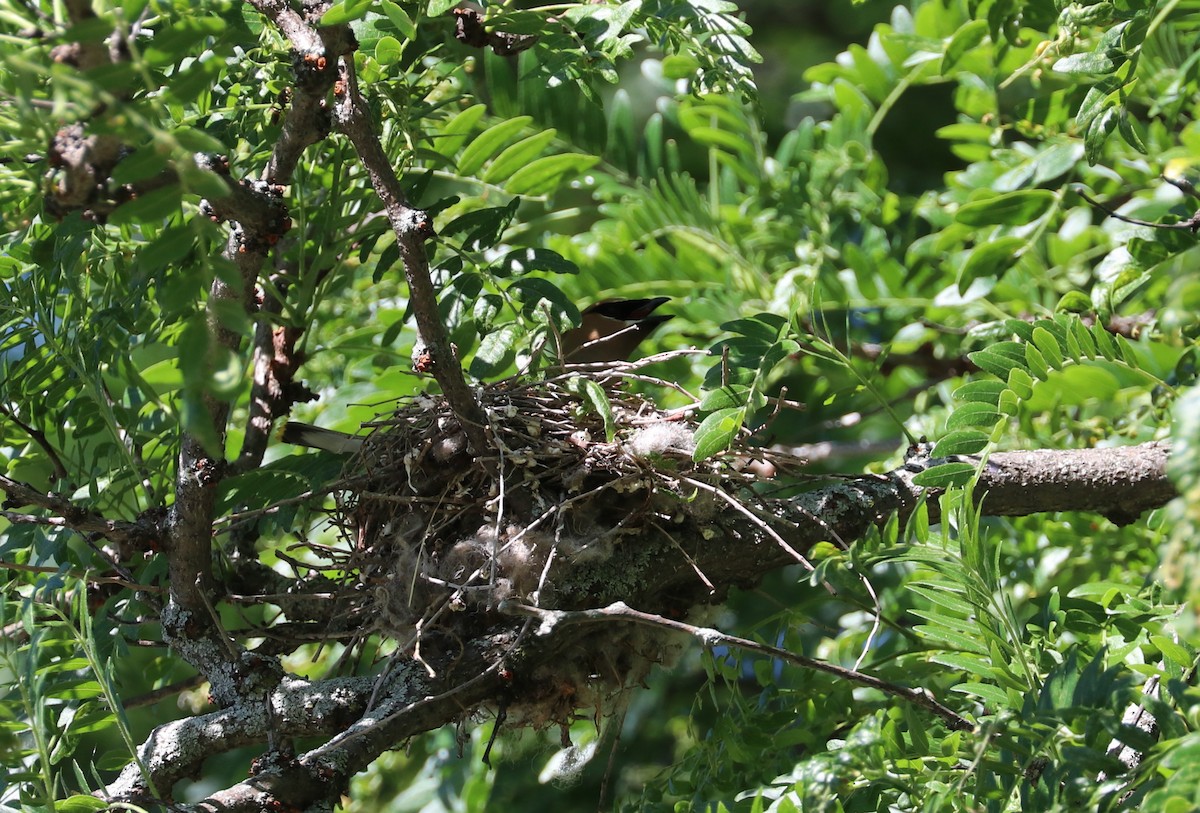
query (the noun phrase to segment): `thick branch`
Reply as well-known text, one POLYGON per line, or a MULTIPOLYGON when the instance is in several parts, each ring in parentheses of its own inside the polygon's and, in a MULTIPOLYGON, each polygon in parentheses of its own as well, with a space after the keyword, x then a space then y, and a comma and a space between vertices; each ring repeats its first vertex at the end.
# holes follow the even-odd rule
MULTIPOLYGON (((363 714, 374 685, 373 677, 327 679, 315 684, 292 678, 285 679, 269 696, 269 702, 239 704, 230 708, 164 724, 154 730, 139 750, 139 760, 148 772, 155 786, 166 792, 178 781, 195 774, 209 757, 246 745, 265 741, 269 735, 294 736, 328 735, 344 729, 363 714)), ((106 795, 109 800, 144 799, 149 791, 136 762, 127 767, 116 781, 107 788, 106 795)))
MULTIPOLYGON (((282 201, 283 189, 304 150, 327 133, 327 119, 322 102, 332 84, 334 72, 301 60, 298 64, 296 103, 291 108, 267 169, 268 181, 232 185, 229 197, 206 202, 211 217, 235 221, 224 255, 237 266, 238 278, 233 285, 218 276, 210 290, 207 309, 210 334, 216 347, 240 352, 243 337, 225 326, 220 319, 221 310, 234 301, 247 315, 256 311, 255 281, 270 249, 291 224, 282 201)), ((237 665, 219 655, 235 651, 219 632, 199 621, 202 611, 209 610, 208 597, 211 591, 212 523, 217 489, 227 467, 222 453, 230 404, 205 394, 202 399, 206 423, 204 437, 189 434, 182 437, 176 484, 176 499, 170 516, 171 540, 170 560, 172 612, 164 614, 164 631, 190 663, 203 670, 213 668, 214 659, 236 674, 237 665), (184 645, 179 636, 196 638, 194 648, 184 645)), ((260 7, 281 26, 304 52, 324 51, 326 46, 338 54, 349 48, 343 42, 336 48, 332 40, 341 36, 329 31, 325 39, 315 35, 285 3, 265 3, 260 7)), ((267 416, 257 415, 247 433, 245 456, 261 459, 271 423, 267 416)), ((227 165, 214 163, 209 169, 227 174, 227 165)), ((266 397, 257 391, 251 403, 261 406, 266 397)), ((223 688, 236 689, 236 682, 219 681, 223 688)), ((224 702, 232 702, 232 696, 216 695, 224 702)))
MULTIPOLYGON (((719 505, 702 535, 656 538, 638 546, 616 546, 611 557, 570 592, 572 582, 559 584, 560 598, 571 608, 596 607, 620 601, 655 614, 720 600, 730 586, 755 586, 766 572, 798 562, 792 552, 805 553, 818 542, 854 543, 896 513, 904 521, 925 498, 931 524, 941 521, 937 493, 913 484, 913 477, 943 460, 928 460, 880 475, 837 483, 786 499, 763 499, 751 503, 746 514, 719 505), (697 567, 719 589, 714 592, 696 576, 697 567), (789 551, 776 542, 776 535, 786 541, 789 551)), ((1170 444, 1156 441, 1134 446, 1073 451, 1003 452, 992 454, 973 492, 985 515, 1011 517, 1051 511, 1095 511, 1117 522, 1127 522, 1138 514, 1166 504, 1177 492, 1164 471, 1170 444)), ((664 483, 683 494, 692 493, 687 484, 664 476, 664 483)))
POLYGON ((449 337, 439 314, 436 294, 431 281, 424 241, 434 233, 427 214, 408 205, 399 181, 373 127, 366 102, 360 94, 351 60, 342 60, 341 80, 344 84, 342 97, 335 109, 335 120, 339 129, 349 137, 381 200, 395 233, 411 295, 411 303, 421 337, 433 359, 432 371, 454 413, 462 424, 473 453, 479 456, 488 446, 484 429, 486 418, 478 402, 465 382, 460 364, 451 347, 449 337))
POLYGON ((1089 511, 1099 513, 1118 525, 1130 524, 1144 511, 1159 507, 1177 495, 1174 484, 1167 478, 1165 468, 1170 446, 1165 442, 1153 442, 1134 446, 1063 451, 1045 450, 998 453, 990 457, 976 489, 985 514, 995 516, 1019 516, 1054 511, 1089 511))

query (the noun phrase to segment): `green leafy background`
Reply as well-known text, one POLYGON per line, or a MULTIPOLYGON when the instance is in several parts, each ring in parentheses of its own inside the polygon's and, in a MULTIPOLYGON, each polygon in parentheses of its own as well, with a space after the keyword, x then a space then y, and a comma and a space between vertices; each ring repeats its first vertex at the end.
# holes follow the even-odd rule
MULTIPOLYGON (((1195 387, 1200 285, 1195 234, 1120 222, 1082 199, 1080 189, 1131 218, 1167 224, 1187 221, 1199 202, 1160 177, 1190 179, 1200 156, 1200 7, 1194 2, 917 1, 907 6, 662 0, 580 5, 484 4, 489 31, 539 36, 534 47, 509 57, 455 43, 449 2, 346 2, 331 7, 325 22, 354 21, 359 74, 407 193, 435 219, 432 261, 443 315, 471 376, 482 381, 544 368, 555 332, 571 327, 584 304, 609 297, 671 296, 675 315, 645 350, 701 348, 652 369, 701 395, 701 454, 722 449, 744 425, 766 441, 830 455, 815 468, 886 471, 922 436, 941 454, 1121 445, 1170 436, 1180 500, 1127 526, 1077 513, 992 520, 969 508, 973 464, 951 464, 923 474, 927 485, 948 486, 942 525, 891 522, 849 550, 819 546, 815 575, 790 568, 733 597, 708 623, 930 691, 980 724, 967 735, 881 695, 737 651, 692 649, 599 730, 585 711, 564 753, 556 731, 500 737, 489 772, 479 762, 491 724, 436 732, 380 760, 353 784, 348 810, 592 809, 600 795, 617 727, 622 733, 605 791, 618 810, 1191 810, 1200 788, 1195 686, 1200 404, 1195 387), (1134 702, 1155 717, 1157 740, 1121 721, 1134 702), (1117 740, 1146 755, 1129 776, 1109 753, 1117 740), (781 393, 804 410, 775 408, 781 393)), ((236 455, 250 387, 247 359, 209 346, 203 306, 210 281, 234 273, 219 256, 227 234, 196 211, 222 184, 189 159, 196 150, 227 153, 235 177, 257 177, 278 136, 279 93, 292 81, 286 42, 247 3, 105 3, 96 21, 68 30, 57 4, 4 2, 0 43, 0 176, 0 461, 8 476, 124 519, 169 503, 178 435, 207 395, 234 405, 229 451, 236 455), (54 176, 40 159, 58 128, 82 120, 131 146, 113 183, 137 182, 174 167, 179 181, 115 210, 104 225, 47 212, 42 198, 54 176), (55 44, 103 39, 115 28, 136 29, 129 61, 81 73, 48 57, 55 44)), ((200 690, 143 706, 134 699, 190 675, 166 649, 135 644, 159 636, 143 596, 88 592, 78 578, 97 561, 87 541, 67 532, 0 521, 0 560, 36 570, 7 570, 0 620, 13 635, 0 651, 0 798, 7 809, 95 809, 84 796, 109 781, 153 725, 205 707, 200 690)), ((293 416, 348 430, 431 383, 411 373, 412 326, 396 242, 348 142, 334 137, 309 150, 285 196, 295 225, 276 252, 283 325, 303 328, 304 378, 322 397, 293 416)), ((281 446, 263 468, 228 479, 221 511, 258 509, 327 483, 337 465, 281 446)), ((291 503, 259 524, 265 561, 297 531, 328 535, 319 515, 291 503)), ((245 775, 246 751, 217 758, 179 798, 196 798, 245 775)), ((288 669, 318 678, 333 669, 339 652, 310 650, 288 660, 288 669)), ((162 583, 164 563, 154 556, 133 566, 139 583, 162 583)), ((265 618, 262 608, 237 608, 225 621, 233 628, 265 618)), ((250 337, 246 315, 228 312, 223 324, 250 337)), ((666 406, 685 402, 677 391, 646 386, 666 406)))

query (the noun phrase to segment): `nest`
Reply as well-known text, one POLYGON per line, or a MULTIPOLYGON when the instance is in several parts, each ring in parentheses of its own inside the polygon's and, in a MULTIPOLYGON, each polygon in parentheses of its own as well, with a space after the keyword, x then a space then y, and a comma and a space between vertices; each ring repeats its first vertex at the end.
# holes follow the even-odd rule
MULTIPOLYGON (((714 491, 734 492, 757 478, 737 470, 746 457, 732 454, 699 463, 692 461, 695 428, 684 412, 666 413, 641 397, 617 389, 613 374, 592 376, 564 376, 534 385, 508 382, 484 388, 477 393, 488 420, 489 457, 474 459, 462 427, 443 399, 420 395, 364 426, 371 430, 361 450, 347 463, 334 517, 349 550, 341 567, 347 578, 338 600, 339 627, 384 635, 425 660, 452 658, 465 641, 508 620, 497 610, 505 600, 541 608, 578 609, 627 598, 632 576, 628 553, 661 546, 674 534, 697 533, 727 506, 714 491)), ((544 667, 522 695, 535 700, 525 717, 534 724, 568 722, 577 707, 613 708, 612 696, 642 679, 652 664, 671 660, 678 648, 660 633, 620 624, 591 634, 554 668, 544 667)))

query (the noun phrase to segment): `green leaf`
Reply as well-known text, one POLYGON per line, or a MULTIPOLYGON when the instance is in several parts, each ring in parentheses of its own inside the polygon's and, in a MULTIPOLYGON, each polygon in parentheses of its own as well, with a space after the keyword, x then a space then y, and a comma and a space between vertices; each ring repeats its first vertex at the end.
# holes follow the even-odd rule
POLYGON ((1189 668, 1194 660, 1194 656, 1184 647, 1166 636, 1160 635, 1151 635, 1150 642, 1162 652, 1163 656, 1173 663, 1176 667, 1189 668))
POLYGON ((968 358, 983 370, 990 372, 1002 379, 1006 379, 1010 370, 1015 366, 1025 366, 1025 347, 1019 343, 1011 341, 1002 341, 994 344, 983 350, 968 353, 968 358))
POLYGON ((963 56, 975 48, 987 37, 988 27, 986 20, 976 19, 968 22, 960 27, 947 42, 940 69, 941 73, 946 74, 961 60, 963 56))
POLYGON ((995 709, 1006 708, 1012 705, 1007 693, 1004 689, 992 684, 977 682, 963 682, 952 687, 950 690, 978 697, 995 709))
POLYGON ((975 472, 976 466, 963 462, 951 462, 931 467, 913 477, 914 484, 925 488, 944 489, 963 485, 967 483, 975 472))
POLYGON ((1076 165, 1083 156, 1083 145, 1074 140, 1052 145, 1040 152, 1034 162, 1034 174, 1031 180, 1031 184, 1040 185, 1058 178, 1074 169, 1076 165))
POLYGON ((318 24, 323 27, 342 25, 361 18, 367 14, 371 7, 373 0, 342 0, 329 8, 322 16, 318 24))
POLYGON ((502 149, 523 129, 533 120, 531 116, 519 116, 499 122, 477 136, 464 150, 458 162, 458 173, 465 177, 473 176, 483 165, 490 158, 502 149))
POLYGON ((475 126, 480 121, 487 110, 487 106, 483 104, 477 104, 463 110, 448 122, 434 138, 434 149, 439 153, 447 157, 451 157, 460 149, 475 126))
POLYGON ((109 808, 108 804, 101 799, 90 795, 74 795, 56 803, 54 807, 55 813, 91 813, 109 808))
POLYGON ((702 421, 695 434, 696 447, 692 459, 699 462, 728 449, 738 434, 743 424, 745 415, 744 407, 732 407, 719 410, 709 415, 702 421))
POLYGON ((515 358, 515 346, 518 339, 524 336, 524 331, 517 325, 510 323, 500 327, 484 336, 470 364, 469 370, 471 375, 478 379, 486 379, 500 374, 510 366, 515 358))
POLYGON ((429 0, 426 13, 430 17, 437 17, 445 13, 456 6, 460 0, 429 0))
POLYGON ((375 47, 375 59, 381 65, 386 66, 390 66, 399 62, 402 57, 404 48, 403 44, 395 37, 388 35, 379 39, 375 47))
POLYGON ((182 204, 182 191, 178 185, 173 184, 139 196, 133 200, 118 207, 109 217, 109 223, 116 224, 143 222, 164 222, 179 212, 182 204))
POLYGON ((501 277, 520 275, 538 271, 560 274, 577 274, 579 267, 552 250, 541 248, 522 248, 511 251, 493 267, 493 273, 501 277))
POLYGON ((961 429, 949 433, 939 440, 932 451, 931 456, 936 458, 941 457, 975 454, 983 450, 988 444, 988 435, 975 429, 961 429))
POLYGON ((1003 416, 991 405, 979 402, 970 402, 959 407, 947 418, 947 428, 950 430, 962 428, 980 428, 989 432, 1003 416))
POLYGON ((185 162, 178 165, 179 180, 182 191, 212 199, 220 199, 229 195, 230 191, 224 178, 218 174, 203 168, 191 162, 185 162))
POLYGON ((684 80, 693 78, 701 66, 698 60, 687 54, 672 54, 662 59, 661 68, 664 78, 675 80, 684 80))
POLYGON ((1061 370, 1064 363, 1064 358, 1057 340, 1053 334, 1044 327, 1039 326, 1034 329, 1032 340, 1047 364, 1055 370, 1061 370))
POLYGON ((1007 381, 1009 389, 1019 398, 1024 400, 1030 398, 1033 393, 1033 379, 1029 372, 1019 367, 1014 367, 1009 373, 1007 381))
POLYGON ((144 273, 151 273, 176 262, 186 256, 195 245, 195 236, 190 226, 173 226, 165 229, 151 242, 141 249, 137 254, 138 269, 144 273))
POLYGON ((1021 226, 1030 224, 1045 213, 1055 201, 1056 197, 1054 193, 1047 190, 1035 189, 1033 190, 1021 190, 988 197, 965 204, 959 208, 954 218, 957 222, 976 227, 995 225, 1008 225, 1021 226))
POLYGON ((514 173, 505 186, 506 191, 520 195, 538 195, 547 194, 558 188, 565 179, 581 174, 596 164, 600 159, 596 156, 573 154, 560 154, 540 158, 514 173))
POLYGON ((605 431, 605 442, 611 443, 615 437, 616 426, 611 403, 606 392, 596 381, 580 376, 573 376, 567 380, 565 386, 568 391, 578 396, 589 409, 601 417, 605 431))
POLYGON ((198 128, 190 127, 180 127, 171 131, 171 135, 184 151, 221 154, 227 151, 226 145, 220 140, 198 128))
POLYGON ((168 156, 157 149, 156 145, 151 144, 140 148, 120 161, 113 170, 111 177, 113 182, 119 184, 127 184, 157 175, 168 166, 168 156))
POLYGON ((1087 92, 1076 114, 1076 123, 1078 127, 1086 129, 1096 117, 1104 110, 1116 104, 1121 85, 1121 80, 1114 76, 1105 76, 1093 85, 1087 92))
POLYGON ((556 136, 556 130, 550 129, 521 140, 504 149, 487 168, 482 177, 485 182, 499 184, 508 179, 513 173, 529 164, 540 155, 556 136))
POLYGON ((1056 61, 1051 69, 1058 73, 1069 73, 1104 74, 1111 72, 1115 65, 1111 59, 1102 53, 1086 53, 1072 54, 1056 61))
POLYGON ((1063 295, 1055 307, 1055 311, 1082 313, 1092 311, 1092 305, 1091 301, 1086 294, 1081 291, 1076 290, 1072 290, 1063 295))
POLYGON ((1129 114, 1128 110, 1123 109, 1118 119, 1118 130, 1127 143, 1140 153, 1147 155, 1149 151, 1143 139, 1140 131, 1141 127, 1140 123, 1129 114))
POLYGON ((958 287, 960 292, 965 292, 975 280, 987 277, 998 277, 1015 264, 1020 252, 1025 245, 1025 240, 1015 237, 1004 237, 981 244, 970 252, 958 278, 958 287))
POLYGON ((499 241, 515 215, 520 199, 513 199, 508 205, 500 207, 492 207, 469 212, 456 218, 441 229, 441 237, 445 238, 460 233, 465 235, 462 242, 463 247, 470 250, 478 250, 495 246, 499 241))
POLYGON ((778 314, 760 313, 753 317, 737 319, 720 324, 720 329, 724 331, 755 339, 769 345, 777 341, 781 333, 787 326, 787 320, 778 314))
POLYGON ((707 413, 726 409, 740 408, 746 406, 746 396, 751 388, 741 385, 729 385, 707 392, 702 398, 699 408, 707 413))
POLYGON ((1084 135, 1085 157, 1089 165, 1094 165, 1100 158, 1103 146, 1117 125, 1120 114, 1116 108, 1108 107, 1092 120, 1084 135))
POLYGON ((1098 353, 1102 355, 1105 359, 1111 361, 1115 359, 1117 354, 1117 347, 1106 327, 1101 322, 1097 321, 1091 328, 1098 353))
POLYGON ((543 320, 546 303, 550 306, 551 316, 556 325, 578 320, 579 316, 578 308, 564 292, 550 281, 536 277, 523 277, 513 282, 507 289, 507 293, 521 303, 521 311, 526 317, 543 320))
POLYGON ((954 398, 961 401, 989 403, 995 405, 1001 393, 1007 388, 1004 382, 991 379, 982 379, 968 382, 956 389, 953 393, 954 398))
POLYGON ((147 65, 154 67, 163 67, 177 64, 186 57, 190 56, 193 48, 204 39, 218 35, 225 29, 225 21, 218 16, 200 15, 175 19, 155 32, 154 36, 141 51, 142 58, 147 65))
POLYGON ((1068 336, 1074 339, 1075 343, 1078 347, 1081 355, 1087 358, 1093 358, 1096 354, 1096 345, 1091 332, 1081 319, 1074 319, 1068 326, 1068 336))
POLYGON ((416 28, 411 18, 406 11, 393 0, 381 0, 379 7, 399 32, 410 40, 416 38, 416 28))

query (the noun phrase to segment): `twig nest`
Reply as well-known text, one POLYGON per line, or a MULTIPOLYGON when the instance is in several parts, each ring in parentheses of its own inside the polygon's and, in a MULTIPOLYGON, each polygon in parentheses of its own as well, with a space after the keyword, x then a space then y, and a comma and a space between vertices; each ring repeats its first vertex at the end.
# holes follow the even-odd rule
MULTIPOLYGON (((470 456, 462 427, 441 399, 421 396, 370 423, 371 435, 345 468, 334 519, 348 543, 341 607, 359 621, 363 632, 382 633, 408 647, 418 640, 422 656, 445 654, 503 619, 496 606, 505 599, 545 608, 573 609, 606 603, 619 594, 633 576, 610 562, 623 546, 672 545, 683 553, 671 535, 683 531, 700 539, 700 527, 714 516, 712 488, 732 492, 745 486, 745 478, 724 460, 693 462, 695 425, 681 416, 664 413, 640 397, 607 387, 610 423, 573 393, 581 390, 565 376, 535 385, 507 382, 480 390, 492 451, 481 459, 470 456)), ((563 719, 558 709, 579 706, 583 684, 596 680, 610 691, 642 677, 651 664, 666 659, 668 650, 659 634, 617 626, 623 632, 603 631, 581 663, 539 682, 548 702, 528 719, 563 719)))

